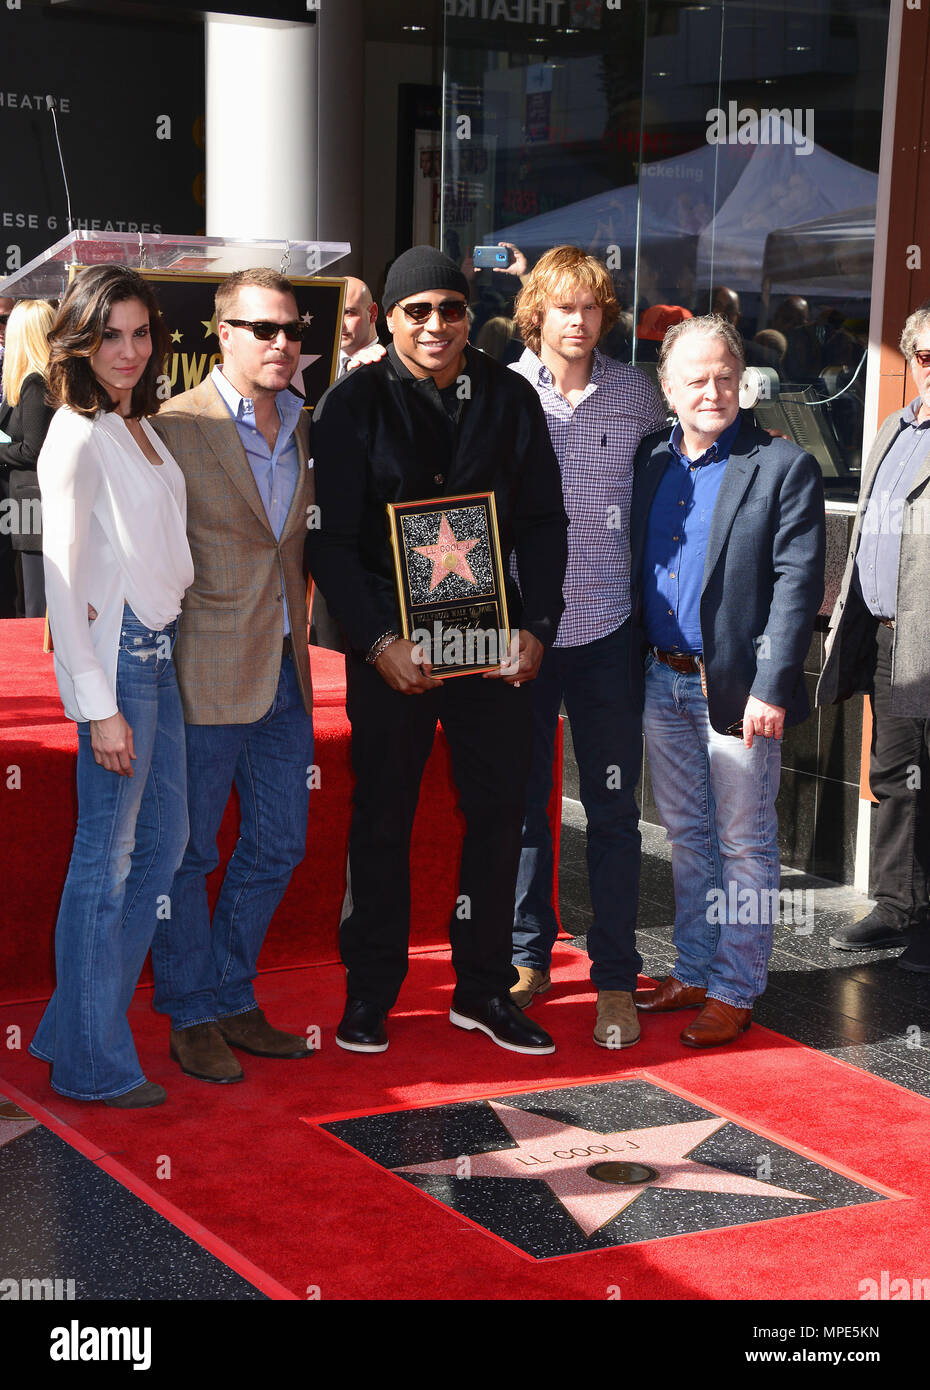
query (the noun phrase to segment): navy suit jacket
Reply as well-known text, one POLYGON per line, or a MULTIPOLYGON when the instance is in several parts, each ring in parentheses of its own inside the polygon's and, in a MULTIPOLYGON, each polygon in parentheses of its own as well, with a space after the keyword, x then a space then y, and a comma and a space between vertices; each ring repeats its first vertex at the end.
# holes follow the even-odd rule
MULTIPOLYGON (((802 669, 824 592, 825 516, 822 476, 815 459, 788 440, 772 438, 743 414, 714 508, 705 559, 700 606, 700 619, 710 722, 721 733, 742 718, 748 695, 786 709, 786 724, 801 722, 811 711, 802 669)), ((634 624, 645 646, 642 618, 642 573, 647 521, 657 486, 672 455, 669 429, 644 438, 636 457, 631 512, 631 580, 634 624)))

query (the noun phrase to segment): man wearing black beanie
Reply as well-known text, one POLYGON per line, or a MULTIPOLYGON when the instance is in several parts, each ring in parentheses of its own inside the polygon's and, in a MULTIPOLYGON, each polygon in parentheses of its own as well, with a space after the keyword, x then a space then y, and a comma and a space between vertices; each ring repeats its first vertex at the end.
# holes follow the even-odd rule
POLYGON ((537 394, 527 382, 468 345, 467 280, 452 260, 429 246, 416 246, 396 259, 388 274, 383 303, 393 341, 383 359, 347 374, 325 393, 314 414, 311 444, 321 525, 308 533, 307 560, 311 574, 347 637, 347 701, 356 781, 340 949, 347 972, 347 1005, 335 1039, 346 1050, 377 1053, 388 1048, 385 1020, 407 971, 410 903, 409 848, 422 774, 439 720, 446 734, 466 829, 450 937, 456 984, 449 1020, 465 1030, 479 1030, 503 1048, 529 1054, 553 1052, 551 1037, 512 1003, 511 931, 532 731, 527 687, 555 636, 562 610, 567 528, 559 470, 537 394), (517 667, 438 681, 414 644, 402 636, 385 505, 489 491, 495 498, 511 625, 520 629, 517 667), (511 554, 517 556, 522 593, 509 577, 511 554))

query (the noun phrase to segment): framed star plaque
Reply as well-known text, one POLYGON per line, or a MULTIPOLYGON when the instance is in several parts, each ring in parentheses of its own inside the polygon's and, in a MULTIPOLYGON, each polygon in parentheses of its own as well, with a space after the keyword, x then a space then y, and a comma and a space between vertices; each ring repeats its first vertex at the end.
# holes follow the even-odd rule
POLYGON ((493 491, 387 505, 403 636, 418 645, 432 666, 432 675, 438 679, 492 670, 507 662, 515 635, 510 630, 495 504, 493 491))

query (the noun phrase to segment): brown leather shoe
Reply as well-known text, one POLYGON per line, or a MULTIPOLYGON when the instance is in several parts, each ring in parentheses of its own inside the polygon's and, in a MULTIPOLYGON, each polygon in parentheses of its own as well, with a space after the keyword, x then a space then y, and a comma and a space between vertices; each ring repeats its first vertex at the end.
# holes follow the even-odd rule
POLYGON ((685 985, 671 975, 656 988, 636 990, 632 996, 637 1009, 648 1012, 661 1012, 693 1007, 702 1007, 706 997, 706 987, 685 985))
POLYGON ((752 1009, 735 1007, 715 998, 709 998, 701 1012, 680 1034, 680 1041, 687 1045, 700 1048, 730 1043, 751 1025, 752 1009))
POLYGON ((237 1082, 243 1079, 243 1070, 230 1051, 217 1024, 213 1022, 205 1022, 170 1032, 170 1055, 180 1065, 183 1072, 198 1079, 221 1084, 237 1082))
POLYGON ((299 1059, 313 1055, 307 1038, 276 1029, 269 1024, 260 1008, 256 1007, 246 1012, 218 1019, 218 1027, 227 1044, 256 1056, 279 1059, 299 1059))

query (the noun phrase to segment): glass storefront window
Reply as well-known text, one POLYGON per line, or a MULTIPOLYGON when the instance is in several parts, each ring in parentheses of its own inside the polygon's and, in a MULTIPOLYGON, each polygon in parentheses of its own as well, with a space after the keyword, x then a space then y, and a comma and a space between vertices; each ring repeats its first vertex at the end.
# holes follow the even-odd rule
MULTIPOLYGON (((704 4, 663 0, 446 0, 442 215, 443 247, 470 272, 473 246, 508 241, 533 263, 548 247, 566 242, 583 246, 607 262, 624 312, 605 349, 652 372, 664 328, 681 316, 720 311, 738 323, 749 363, 761 369, 768 394, 756 409, 760 422, 789 434, 819 458, 828 496, 851 499, 858 489, 889 0, 717 0, 704 4)), ((510 273, 475 271, 473 339, 507 361, 518 354, 509 315, 519 282, 510 273)))

